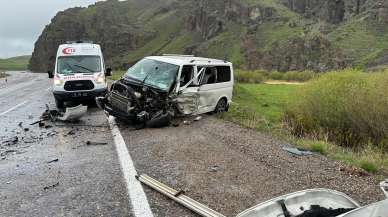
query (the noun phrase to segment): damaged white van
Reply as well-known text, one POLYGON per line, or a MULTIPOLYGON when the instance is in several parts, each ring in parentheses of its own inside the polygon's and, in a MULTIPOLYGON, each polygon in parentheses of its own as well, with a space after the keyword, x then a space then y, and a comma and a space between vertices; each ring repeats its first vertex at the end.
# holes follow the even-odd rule
POLYGON ((105 97, 97 97, 97 105, 108 112, 108 113, 121 119, 130 120, 145 123, 147 126, 154 127, 168 123, 172 117, 188 115, 196 115, 211 112, 227 112, 232 99, 234 80, 232 63, 222 60, 180 55, 165 55, 163 56, 153 56, 147 57, 141 60, 129 69, 120 80, 112 84, 110 91, 105 97))
POLYGON ((98 44, 94 44, 90 42, 78 42, 70 42, 60 45, 57 52, 54 76, 53 92, 56 104, 58 108, 64 108, 64 102, 75 101, 85 102, 87 100, 93 100, 98 96, 104 96, 107 92, 107 87, 106 76, 110 76, 111 72, 110 68, 105 69, 104 58, 100 47, 98 44))

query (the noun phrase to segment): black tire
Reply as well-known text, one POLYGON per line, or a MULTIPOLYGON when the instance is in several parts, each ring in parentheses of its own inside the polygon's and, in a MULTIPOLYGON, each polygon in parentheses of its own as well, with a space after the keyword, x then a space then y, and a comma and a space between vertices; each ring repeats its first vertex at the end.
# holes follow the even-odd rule
POLYGON ((214 112, 216 113, 220 113, 227 112, 228 108, 227 100, 224 98, 222 99, 220 99, 219 102, 218 102, 214 112))
POLYGON ((55 103, 57 108, 59 109, 63 109, 64 107, 64 101, 60 100, 56 98, 55 99, 55 103))

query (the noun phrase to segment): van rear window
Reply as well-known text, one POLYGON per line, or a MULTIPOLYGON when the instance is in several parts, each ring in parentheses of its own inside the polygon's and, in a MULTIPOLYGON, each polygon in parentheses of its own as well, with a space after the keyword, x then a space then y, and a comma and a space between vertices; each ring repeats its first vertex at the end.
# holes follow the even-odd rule
POLYGON ((64 57, 60 57, 59 56, 57 65, 58 69, 57 72, 60 74, 65 74, 86 73, 90 73, 101 72, 101 60, 99 56, 62 56, 64 57))

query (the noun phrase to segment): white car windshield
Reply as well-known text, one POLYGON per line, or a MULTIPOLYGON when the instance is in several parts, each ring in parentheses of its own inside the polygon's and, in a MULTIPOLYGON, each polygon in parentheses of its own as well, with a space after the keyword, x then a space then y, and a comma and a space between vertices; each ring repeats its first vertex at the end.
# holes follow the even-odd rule
POLYGON ((137 63, 126 72, 125 76, 140 82, 144 82, 145 85, 152 86, 165 91, 169 90, 171 86, 174 82, 176 78, 179 68, 180 67, 176 65, 149 59, 143 59, 137 63))
POLYGON ((60 74, 65 74, 86 73, 90 73, 101 72, 101 60, 99 56, 66 56, 62 57, 58 57, 58 68, 57 72, 60 74))

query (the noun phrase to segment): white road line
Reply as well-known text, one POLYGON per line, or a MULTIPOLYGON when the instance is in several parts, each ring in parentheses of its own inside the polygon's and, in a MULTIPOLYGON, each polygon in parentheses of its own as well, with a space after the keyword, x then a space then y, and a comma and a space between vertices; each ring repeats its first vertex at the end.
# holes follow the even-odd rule
POLYGON ((2 116, 14 110, 27 103, 29 101, 25 101, 9 109, 8 110, 1 113, 0 112, 0 116, 2 116))
POLYGON ((115 144, 124 178, 126 182, 126 185, 130 201, 131 206, 135 217, 153 217, 153 214, 149 205, 147 198, 143 189, 139 181, 135 177, 137 174, 135 167, 128 150, 123 138, 118 127, 114 117, 110 116, 108 119, 111 130, 115 144))

